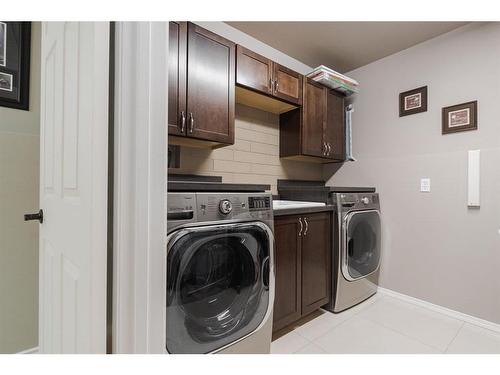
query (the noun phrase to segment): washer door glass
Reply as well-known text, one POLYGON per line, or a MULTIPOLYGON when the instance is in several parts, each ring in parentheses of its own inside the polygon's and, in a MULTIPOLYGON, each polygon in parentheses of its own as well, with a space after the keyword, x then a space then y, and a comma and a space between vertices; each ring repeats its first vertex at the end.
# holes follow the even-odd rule
POLYGON ((166 346, 169 353, 208 353, 233 342, 255 330, 265 317, 269 302, 269 259, 271 248, 270 236, 261 224, 233 224, 224 226, 212 226, 180 230, 177 237, 175 233, 169 244, 167 260, 166 346))
POLYGON ((380 217, 378 211, 359 211, 350 213, 345 220, 347 226, 345 239, 346 251, 347 278, 353 280, 367 275, 375 271, 379 265, 381 248, 380 231, 381 233, 380 217))

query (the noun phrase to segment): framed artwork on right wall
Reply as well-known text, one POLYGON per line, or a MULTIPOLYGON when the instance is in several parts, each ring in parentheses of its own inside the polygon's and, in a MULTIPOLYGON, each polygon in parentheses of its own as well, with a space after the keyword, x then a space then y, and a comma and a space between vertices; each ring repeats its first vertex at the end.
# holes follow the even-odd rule
POLYGON ((447 134, 472 130, 477 130, 478 126, 477 119, 477 101, 473 101, 442 108, 442 135, 447 134))

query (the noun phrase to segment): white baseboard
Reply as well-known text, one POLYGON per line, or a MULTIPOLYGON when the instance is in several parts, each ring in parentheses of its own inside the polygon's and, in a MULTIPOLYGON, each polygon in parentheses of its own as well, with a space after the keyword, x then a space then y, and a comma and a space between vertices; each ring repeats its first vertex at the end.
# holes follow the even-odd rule
POLYGON ((378 292, 385 295, 399 299, 406 302, 426 308, 451 317, 492 331, 500 333, 500 324, 492 322, 466 314, 447 308, 416 298, 388 289, 380 287, 378 287, 378 292))
POLYGON ((19 354, 38 354, 39 350, 39 349, 38 345, 37 347, 32 348, 16 353, 19 354))

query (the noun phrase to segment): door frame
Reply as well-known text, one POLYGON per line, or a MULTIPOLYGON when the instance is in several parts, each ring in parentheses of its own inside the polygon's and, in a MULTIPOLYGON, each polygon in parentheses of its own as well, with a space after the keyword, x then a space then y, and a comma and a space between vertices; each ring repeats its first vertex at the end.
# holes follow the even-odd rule
POLYGON ((112 353, 162 353, 165 341, 164 326, 164 286, 165 269, 164 258, 166 247, 167 149, 168 97, 168 22, 117 22, 115 26, 114 141, 113 258, 112 353))

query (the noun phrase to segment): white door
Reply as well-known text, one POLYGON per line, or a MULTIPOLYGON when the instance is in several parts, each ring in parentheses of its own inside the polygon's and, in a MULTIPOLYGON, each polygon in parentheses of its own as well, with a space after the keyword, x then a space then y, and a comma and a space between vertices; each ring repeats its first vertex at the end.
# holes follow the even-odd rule
POLYGON ((41 145, 40 204, 44 214, 44 223, 40 225, 39 326, 39 343, 41 353, 106 353, 106 281, 108 112, 109 42, 109 23, 70 23, 44 22, 42 27, 41 74, 41 145))

